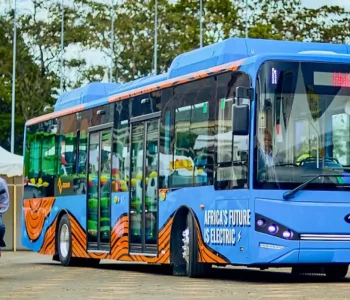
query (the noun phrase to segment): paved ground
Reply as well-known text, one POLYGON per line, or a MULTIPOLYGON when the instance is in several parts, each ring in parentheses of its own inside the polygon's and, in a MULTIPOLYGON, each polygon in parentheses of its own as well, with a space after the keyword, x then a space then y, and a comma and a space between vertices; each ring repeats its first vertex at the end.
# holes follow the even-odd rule
POLYGON ((0 299, 131 299, 217 299, 315 299, 350 299, 350 277, 338 282, 328 282, 324 276, 292 277, 289 270, 282 269, 271 271, 259 271, 247 269, 227 268, 215 269, 210 278, 202 279, 190 279, 186 277, 177 277, 171 276, 162 268, 158 266, 140 265, 107 261, 102 263, 98 268, 70 268, 62 267, 59 263, 52 261, 50 257, 29 252, 19 252, 15 253, 3 252, 0 262, 0 299))

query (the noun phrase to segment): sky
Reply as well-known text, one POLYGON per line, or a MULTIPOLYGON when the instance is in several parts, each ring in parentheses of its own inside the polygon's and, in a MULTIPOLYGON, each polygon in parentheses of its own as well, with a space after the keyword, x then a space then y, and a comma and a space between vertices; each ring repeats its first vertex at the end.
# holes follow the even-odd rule
POLYGON ((350 10, 350 0, 302 0, 303 5, 307 7, 314 8, 316 8, 325 5, 337 5, 345 8, 350 10))

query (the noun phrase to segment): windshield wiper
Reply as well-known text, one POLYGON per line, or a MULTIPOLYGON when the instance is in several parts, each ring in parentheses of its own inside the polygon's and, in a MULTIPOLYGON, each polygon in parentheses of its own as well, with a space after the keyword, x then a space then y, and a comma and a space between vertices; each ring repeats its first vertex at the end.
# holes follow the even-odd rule
POLYGON ((331 177, 350 177, 349 175, 340 174, 336 175, 324 174, 320 174, 305 182, 298 186, 294 189, 283 194, 283 199, 286 200, 287 200, 293 197, 293 195, 297 193, 297 192, 305 187, 315 180, 323 177, 327 178, 330 180, 331 177))

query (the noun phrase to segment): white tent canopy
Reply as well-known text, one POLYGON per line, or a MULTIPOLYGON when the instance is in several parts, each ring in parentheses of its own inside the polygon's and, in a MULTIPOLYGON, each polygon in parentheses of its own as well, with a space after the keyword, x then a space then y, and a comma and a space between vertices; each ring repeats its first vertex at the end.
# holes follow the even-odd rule
POLYGON ((5 175, 8 177, 22 176, 23 174, 23 157, 15 154, 13 154, 0 147, 0 175, 5 175))

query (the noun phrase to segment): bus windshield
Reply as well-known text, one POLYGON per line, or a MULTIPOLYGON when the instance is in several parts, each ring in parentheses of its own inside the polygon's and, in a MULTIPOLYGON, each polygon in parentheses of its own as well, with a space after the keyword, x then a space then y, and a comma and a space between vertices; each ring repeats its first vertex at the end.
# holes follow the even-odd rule
POLYGON ((350 64, 303 62, 270 61, 264 63, 260 68, 257 80, 257 88, 258 92, 256 128, 257 132, 256 167, 256 184, 258 188, 294 188, 318 175, 322 175, 306 187, 319 190, 340 189, 348 189, 350 182, 350 64))

